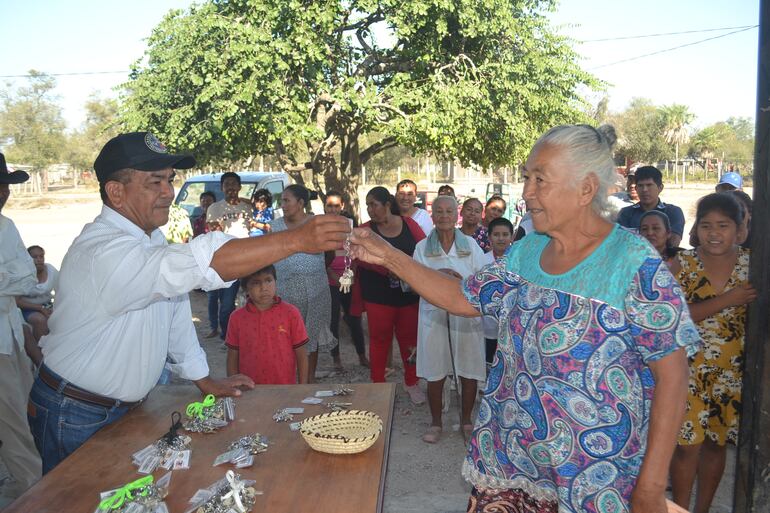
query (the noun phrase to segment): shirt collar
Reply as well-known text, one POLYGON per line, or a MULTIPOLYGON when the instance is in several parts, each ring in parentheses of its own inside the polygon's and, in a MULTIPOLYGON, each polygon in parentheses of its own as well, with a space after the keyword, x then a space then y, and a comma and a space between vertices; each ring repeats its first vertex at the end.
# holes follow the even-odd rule
POLYGON ((154 243, 159 243, 165 240, 165 238, 159 229, 155 229, 149 237, 142 229, 124 216, 106 205, 103 205, 100 215, 101 220, 116 227, 122 231, 130 235, 137 240, 146 241, 148 240, 154 243))
MULTIPOLYGON (((663 203, 659 198, 658 203, 654 209, 660 210, 664 210, 666 208, 666 204, 664 203, 663 203)), ((638 202, 633 205, 633 207, 637 209, 641 209, 642 207, 640 202, 638 202)))
MULTIPOLYGON (((254 313, 261 313, 262 311, 257 308, 249 299, 245 304, 247 311, 254 313)), ((265 311, 268 311, 277 305, 279 305, 282 301, 280 297, 276 296, 274 298, 272 307, 265 311)))

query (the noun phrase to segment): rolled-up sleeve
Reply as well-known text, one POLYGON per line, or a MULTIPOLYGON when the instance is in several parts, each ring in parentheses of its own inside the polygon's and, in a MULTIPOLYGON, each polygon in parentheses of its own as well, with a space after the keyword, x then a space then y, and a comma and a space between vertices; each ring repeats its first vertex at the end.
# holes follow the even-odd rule
POLYGON ((175 303, 174 313, 171 325, 168 353, 171 370, 183 378, 193 381, 207 377, 210 373, 206 355, 199 343, 193 322, 189 298, 183 296, 174 299, 175 303))
POLYGON ((219 275, 210 265, 213 255, 226 243, 234 238, 219 231, 215 231, 195 238, 189 243, 193 256, 207 283, 202 288, 207 291, 229 287, 234 281, 224 282, 219 275))
POLYGON ((224 282, 210 265, 214 253, 232 238, 218 231, 195 238, 190 243, 155 246, 138 244, 135 239, 127 235, 112 241, 99 250, 98 254, 89 255, 93 283, 96 295, 103 298, 102 305, 107 312, 113 315, 144 308, 159 298, 172 298, 189 292, 197 288, 213 290, 229 286, 233 282, 224 282))

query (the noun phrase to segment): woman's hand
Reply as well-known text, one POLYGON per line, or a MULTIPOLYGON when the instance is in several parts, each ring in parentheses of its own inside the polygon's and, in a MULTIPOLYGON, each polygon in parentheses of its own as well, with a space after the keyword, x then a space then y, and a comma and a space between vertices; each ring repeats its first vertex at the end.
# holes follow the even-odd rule
POLYGON ((732 306, 741 306, 753 302, 757 297, 757 292, 751 284, 748 283, 742 284, 727 292, 724 294, 729 295, 729 301, 732 306))
POLYGON ((377 265, 385 265, 387 256, 393 251, 397 251, 385 240, 368 228, 354 228, 350 237, 351 244, 350 249, 351 258, 357 259, 365 262, 377 265))

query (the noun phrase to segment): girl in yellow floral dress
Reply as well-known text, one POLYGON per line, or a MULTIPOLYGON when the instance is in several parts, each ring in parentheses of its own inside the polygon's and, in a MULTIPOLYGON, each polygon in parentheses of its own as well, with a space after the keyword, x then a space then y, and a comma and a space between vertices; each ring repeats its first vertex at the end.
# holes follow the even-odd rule
POLYGON ((681 285, 688 302, 692 319, 696 323, 703 342, 703 348, 691 359, 687 411, 671 466, 671 479, 674 502, 685 508, 689 508, 692 490, 697 476, 697 489, 694 513, 707 513, 724 471, 727 442, 737 443, 742 377, 741 373, 747 304, 756 299, 756 291, 748 282, 749 250, 739 247, 738 242, 743 226, 743 208, 733 196, 722 192, 704 196, 698 203, 695 225, 699 244, 695 249, 680 252, 671 269, 681 285))

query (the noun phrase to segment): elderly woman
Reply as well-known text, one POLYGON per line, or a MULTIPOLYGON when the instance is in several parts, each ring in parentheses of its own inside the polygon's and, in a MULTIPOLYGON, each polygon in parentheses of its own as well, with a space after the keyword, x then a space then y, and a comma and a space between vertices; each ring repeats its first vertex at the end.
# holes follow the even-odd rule
MULTIPOLYGON (((302 315, 310 341, 306 345, 308 355, 308 383, 314 383, 317 365, 319 347, 329 349, 335 346, 337 342, 330 330, 331 312, 331 297, 329 292, 324 253, 313 254, 297 253, 275 263, 277 275, 277 291, 282 300, 297 307, 302 315)), ((282 191, 281 204, 284 216, 272 222, 271 231, 278 232, 299 227, 311 217, 306 211, 310 195, 308 189, 298 184, 291 184, 282 191)))
POLYGON ((507 255, 463 281, 425 267, 395 251, 369 232, 353 231, 353 256, 384 266, 411 285, 423 298, 457 316, 493 315, 499 322, 499 345, 480 407, 462 474, 475 486, 467 511, 528 512, 626 511, 660 513, 666 512, 665 492, 669 464, 684 413, 688 377, 687 354, 697 350, 699 338, 679 286, 658 254, 645 241, 605 219, 607 189, 616 178, 610 149, 615 137, 612 128, 597 130, 585 124, 553 127, 537 141, 526 162, 524 196, 536 231, 513 245, 507 255))
POLYGON ((670 221, 667 215, 663 212, 656 210, 649 210, 643 214, 640 220, 640 228, 639 233, 651 243, 654 248, 658 251, 664 261, 670 265, 673 260, 681 248, 670 246, 669 239, 671 233, 670 221))
MULTIPOLYGON (((477 392, 477 382, 485 379, 485 357, 482 326, 479 318, 464 318, 450 315, 422 298, 420 302, 417 342, 417 375, 427 381, 428 400, 432 421, 422 440, 428 443, 437 443, 442 431, 442 394, 446 376, 456 373, 462 384, 461 424, 463 429, 469 437, 472 427, 471 416, 477 392)), ((474 241, 455 227, 458 219, 457 202, 453 196, 439 196, 433 201, 432 214, 434 228, 427 238, 416 245, 413 257, 417 262, 460 279, 470 276, 480 270, 487 263, 484 253, 474 241)))

